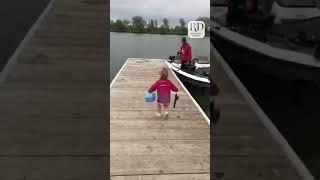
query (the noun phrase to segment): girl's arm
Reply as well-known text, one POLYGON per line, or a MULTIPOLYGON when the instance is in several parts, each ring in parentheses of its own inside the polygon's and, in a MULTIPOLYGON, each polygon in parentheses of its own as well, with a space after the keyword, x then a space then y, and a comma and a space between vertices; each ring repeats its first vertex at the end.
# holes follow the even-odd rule
POLYGON ((170 81, 170 85, 171 83, 170 88, 170 89, 175 92, 178 92, 178 88, 170 81))
POLYGON ((152 85, 148 90, 149 94, 150 93, 156 90, 158 85, 158 81, 157 81, 153 84, 152 85))

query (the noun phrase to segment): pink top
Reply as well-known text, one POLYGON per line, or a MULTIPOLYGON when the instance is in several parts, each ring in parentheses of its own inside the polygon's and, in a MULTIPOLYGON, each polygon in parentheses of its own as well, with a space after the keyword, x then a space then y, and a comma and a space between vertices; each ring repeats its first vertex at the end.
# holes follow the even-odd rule
POLYGON ((181 57, 181 62, 185 61, 190 62, 192 57, 191 52, 191 46, 186 42, 184 43, 183 43, 180 49, 180 54, 181 52, 180 59, 181 57))
POLYGON ((178 90, 178 89, 170 80, 166 79, 159 79, 149 88, 148 92, 150 93, 156 90, 157 90, 157 102, 160 103, 166 104, 170 103, 170 96, 171 90, 177 92, 178 90))

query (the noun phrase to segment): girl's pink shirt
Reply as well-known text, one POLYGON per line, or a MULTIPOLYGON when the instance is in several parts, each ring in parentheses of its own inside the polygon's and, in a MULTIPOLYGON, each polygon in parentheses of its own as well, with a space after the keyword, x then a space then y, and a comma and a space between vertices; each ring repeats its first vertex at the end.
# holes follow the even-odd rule
POLYGON ((158 100, 158 102, 165 102, 169 101, 170 103, 170 96, 171 90, 177 92, 178 90, 178 89, 170 80, 166 79, 159 79, 150 87, 148 91, 149 93, 154 91, 157 90, 158 100))

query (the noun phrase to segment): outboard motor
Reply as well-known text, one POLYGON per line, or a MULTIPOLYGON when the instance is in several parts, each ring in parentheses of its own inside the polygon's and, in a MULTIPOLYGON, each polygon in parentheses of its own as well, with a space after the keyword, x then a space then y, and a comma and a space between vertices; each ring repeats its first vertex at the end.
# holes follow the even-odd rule
POLYGON ((174 56, 169 56, 170 63, 174 62, 174 61, 176 57, 174 56))

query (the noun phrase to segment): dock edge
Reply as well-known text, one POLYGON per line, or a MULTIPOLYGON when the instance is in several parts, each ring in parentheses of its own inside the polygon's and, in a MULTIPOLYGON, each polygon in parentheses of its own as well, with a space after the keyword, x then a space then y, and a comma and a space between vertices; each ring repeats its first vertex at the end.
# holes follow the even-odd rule
POLYGON ((255 112, 258 115, 259 119, 269 132, 275 141, 279 144, 281 148, 285 153, 297 171, 299 176, 303 179, 306 180, 315 180, 315 179, 305 165, 292 148, 280 132, 265 113, 260 107, 255 100, 248 91, 247 89, 242 83, 229 66, 224 60, 218 51, 213 45, 214 44, 210 43, 210 48, 214 55, 213 60, 215 60, 219 63, 230 79, 235 85, 245 99, 249 104, 250 106, 255 112))
POLYGON ((1 83, 5 82, 9 74, 17 62, 17 60, 20 54, 24 49, 25 47, 30 41, 35 33, 35 32, 40 25, 44 19, 45 17, 52 8, 53 4, 54 4, 55 0, 49 0, 49 2, 45 8, 37 19, 27 33, 24 38, 20 43, 16 49, 13 54, 6 63, 6 64, 0 72, 0 83, 1 83))
POLYGON ((190 98, 195 105, 199 110, 202 115, 205 119, 209 126, 210 126, 210 120, 203 110, 193 97, 187 89, 183 84, 181 81, 174 72, 168 65, 166 61, 166 60, 163 59, 163 60, 168 68, 176 78, 181 86, 184 90, 186 93, 190 98))

